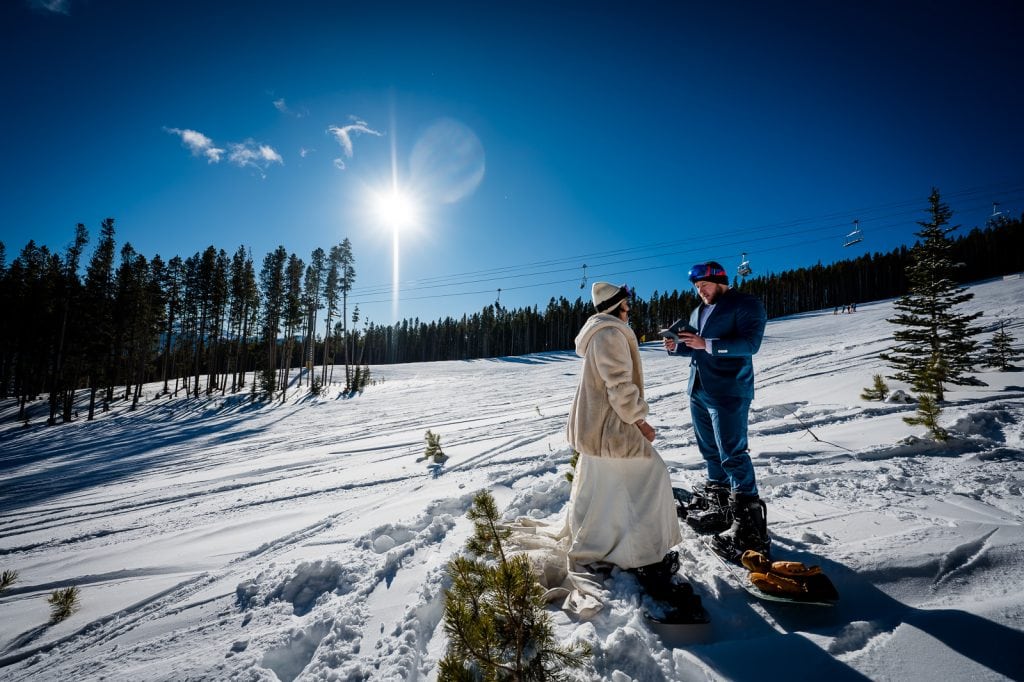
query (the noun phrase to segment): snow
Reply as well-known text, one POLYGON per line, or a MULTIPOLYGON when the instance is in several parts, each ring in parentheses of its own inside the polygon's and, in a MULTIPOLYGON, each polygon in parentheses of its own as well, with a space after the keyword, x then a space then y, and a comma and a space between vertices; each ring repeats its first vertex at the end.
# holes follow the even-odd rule
MULTIPOLYGON (((133 414, 121 403, 95 421, 45 428, 41 400, 27 429, 8 403, 0 413, 0 570, 18 570, 20 580, 0 595, 0 679, 433 680, 446 643, 442 622, 446 561, 462 549, 470 531, 465 515, 475 490, 489 488, 506 514, 557 522, 568 498, 569 453, 562 431, 581 365, 572 352, 514 358, 373 367, 376 383, 356 398, 343 397, 335 384, 319 399, 295 389, 284 404, 252 405, 247 394, 196 399, 153 397, 158 386, 146 387, 147 401, 133 414), (55 588, 73 584, 81 588, 81 609, 64 622, 50 625, 46 596, 55 588), (436 477, 422 457, 426 429, 439 433, 448 460, 436 477)), ((704 597, 712 625, 654 629, 641 618, 636 583, 629 574, 613 572, 606 608, 587 623, 550 609, 560 637, 591 642, 595 657, 577 679, 642 680, 768 679, 1024 679, 1024 466, 1024 373, 982 371, 982 386, 952 387, 941 421, 952 439, 939 445, 901 420, 916 408, 902 401, 864 402, 858 394, 886 369, 876 355, 890 343, 892 302, 861 304, 855 314, 809 313, 771 321, 756 363, 757 393, 749 421, 753 455, 778 556, 820 564, 842 593, 834 609, 752 602, 687 531, 679 548, 683 573, 704 597)), ((685 396, 687 365, 648 342, 641 347, 658 447, 675 481, 693 486, 703 480, 685 396)), ((989 332, 1003 319, 1018 342, 1024 334, 1024 279, 976 283, 968 310, 984 310, 989 332)))

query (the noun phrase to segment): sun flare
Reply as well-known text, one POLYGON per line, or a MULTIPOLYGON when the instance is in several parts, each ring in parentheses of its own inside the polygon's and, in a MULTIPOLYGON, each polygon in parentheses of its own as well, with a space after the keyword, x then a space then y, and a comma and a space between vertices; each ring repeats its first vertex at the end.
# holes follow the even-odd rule
POLYGON ((373 209, 384 228, 390 229, 392 240, 392 315, 397 321, 398 313, 399 291, 400 255, 400 234, 414 227, 419 219, 417 202, 410 195, 400 190, 394 183, 390 190, 377 192, 372 195, 373 209))
POLYGON ((384 225, 395 230, 406 228, 415 224, 417 217, 417 209, 414 200, 408 195, 398 190, 391 190, 377 194, 374 200, 375 210, 384 225))

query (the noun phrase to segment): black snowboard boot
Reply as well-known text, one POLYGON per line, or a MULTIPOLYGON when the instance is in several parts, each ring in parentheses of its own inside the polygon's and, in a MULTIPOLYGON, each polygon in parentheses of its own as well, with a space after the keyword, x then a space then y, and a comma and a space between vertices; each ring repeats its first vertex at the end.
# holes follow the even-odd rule
POLYGON ((758 496, 733 493, 730 500, 733 516, 732 526, 727 530, 715 536, 712 542, 713 549, 728 560, 738 564, 744 551, 751 550, 759 552, 766 557, 770 556, 770 538, 767 530, 766 505, 758 496))
POLYGON ((670 551, 660 562, 632 569, 645 594, 659 603, 658 613, 649 613, 648 617, 658 622, 675 624, 700 623, 709 623, 709 618, 701 603, 700 597, 694 593, 692 586, 687 582, 675 579, 679 567, 678 552, 670 551))
POLYGON ((728 529, 732 522, 732 512, 729 504, 730 490, 728 486, 718 483, 706 482, 702 492, 695 494, 685 518, 688 525, 700 534, 707 534, 720 533, 728 529))

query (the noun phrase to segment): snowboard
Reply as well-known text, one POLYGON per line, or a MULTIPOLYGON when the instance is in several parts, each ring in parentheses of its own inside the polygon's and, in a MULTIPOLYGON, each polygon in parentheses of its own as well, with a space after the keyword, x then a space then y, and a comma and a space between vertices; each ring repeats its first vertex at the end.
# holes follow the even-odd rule
POLYGON ((663 614, 660 615, 645 608, 642 611, 642 615, 645 621, 652 625, 665 626, 683 626, 687 627, 700 626, 705 626, 711 623, 711 619, 705 608, 701 607, 701 614, 694 614, 689 618, 685 620, 676 620, 671 617, 671 612, 666 610, 663 614))
MULTIPOLYGON (((760 589, 750 582, 748 570, 740 564, 730 561, 716 550, 713 544, 713 535, 700 535, 690 529, 688 524, 682 523, 691 535, 695 535, 702 546, 706 548, 718 561, 725 570, 733 583, 737 584, 750 595, 758 599, 770 602, 825 607, 834 606, 838 600, 838 593, 834 599, 808 597, 804 598, 794 595, 785 595, 766 592, 760 589)), ((682 510, 692 500, 693 494, 689 489, 673 486, 673 495, 682 510)))

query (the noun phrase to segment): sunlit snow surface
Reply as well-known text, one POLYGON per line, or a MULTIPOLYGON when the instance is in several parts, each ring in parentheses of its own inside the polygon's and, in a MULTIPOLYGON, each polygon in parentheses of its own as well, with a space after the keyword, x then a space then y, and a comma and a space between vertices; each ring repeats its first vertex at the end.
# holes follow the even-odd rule
MULTIPOLYGON (((432 679, 446 643, 441 622, 446 561, 463 547, 469 528, 464 516, 473 492, 489 487, 507 514, 557 520, 568 498, 568 454, 562 431, 581 363, 573 354, 560 352, 517 358, 372 367, 377 383, 355 398, 341 398, 337 382, 315 400, 296 388, 284 404, 252 405, 248 393, 197 399, 152 397, 158 385, 147 387, 145 403, 133 414, 120 404, 94 421, 44 427, 45 400, 33 404, 30 426, 22 427, 9 400, 0 416, 0 570, 18 570, 20 580, 0 595, 0 679, 180 680, 185 679, 289 680, 432 679), (48 593, 68 584, 80 585, 82 608, 65 622, 49 625, 48 593), (421 461, 426 429, 439 433, 450 460, 436 479, 421 461)), ((593 664, 578 679, 648 680, 783 679, 987 680, 1024 677, 1024 373, 979 372, 986 385, 951 389, 942 419, 953 438, 938 446, 901 420, 914 406, 862 401, 858 395, 884 367, 877 356, 891 337, 892 302, 861 304, 854 314, 811 313, 770 322, 756 364, 757 392, 751 415, 751 445, 778 555, 822 564, 843 595, 833 610, 752 602, 686 532, 680 549, 684 573, 704 597, 713 626, 654 632, 641 618, 636 584, 628 574, 615 575, 609 605, 591 622, 575 622, 551 608, 561 637, 586 639, 594 648, 593 664)), ((688 365, 649 343, 641 348, 658 448, 678 482, 698 484, 704 468, 695 448, 685 393, 688 365)), ((1024 339, 1024 279, 975 284, 969 310, 984 310, 985 341, 1002 320, 1019 345, 1024 339)))

